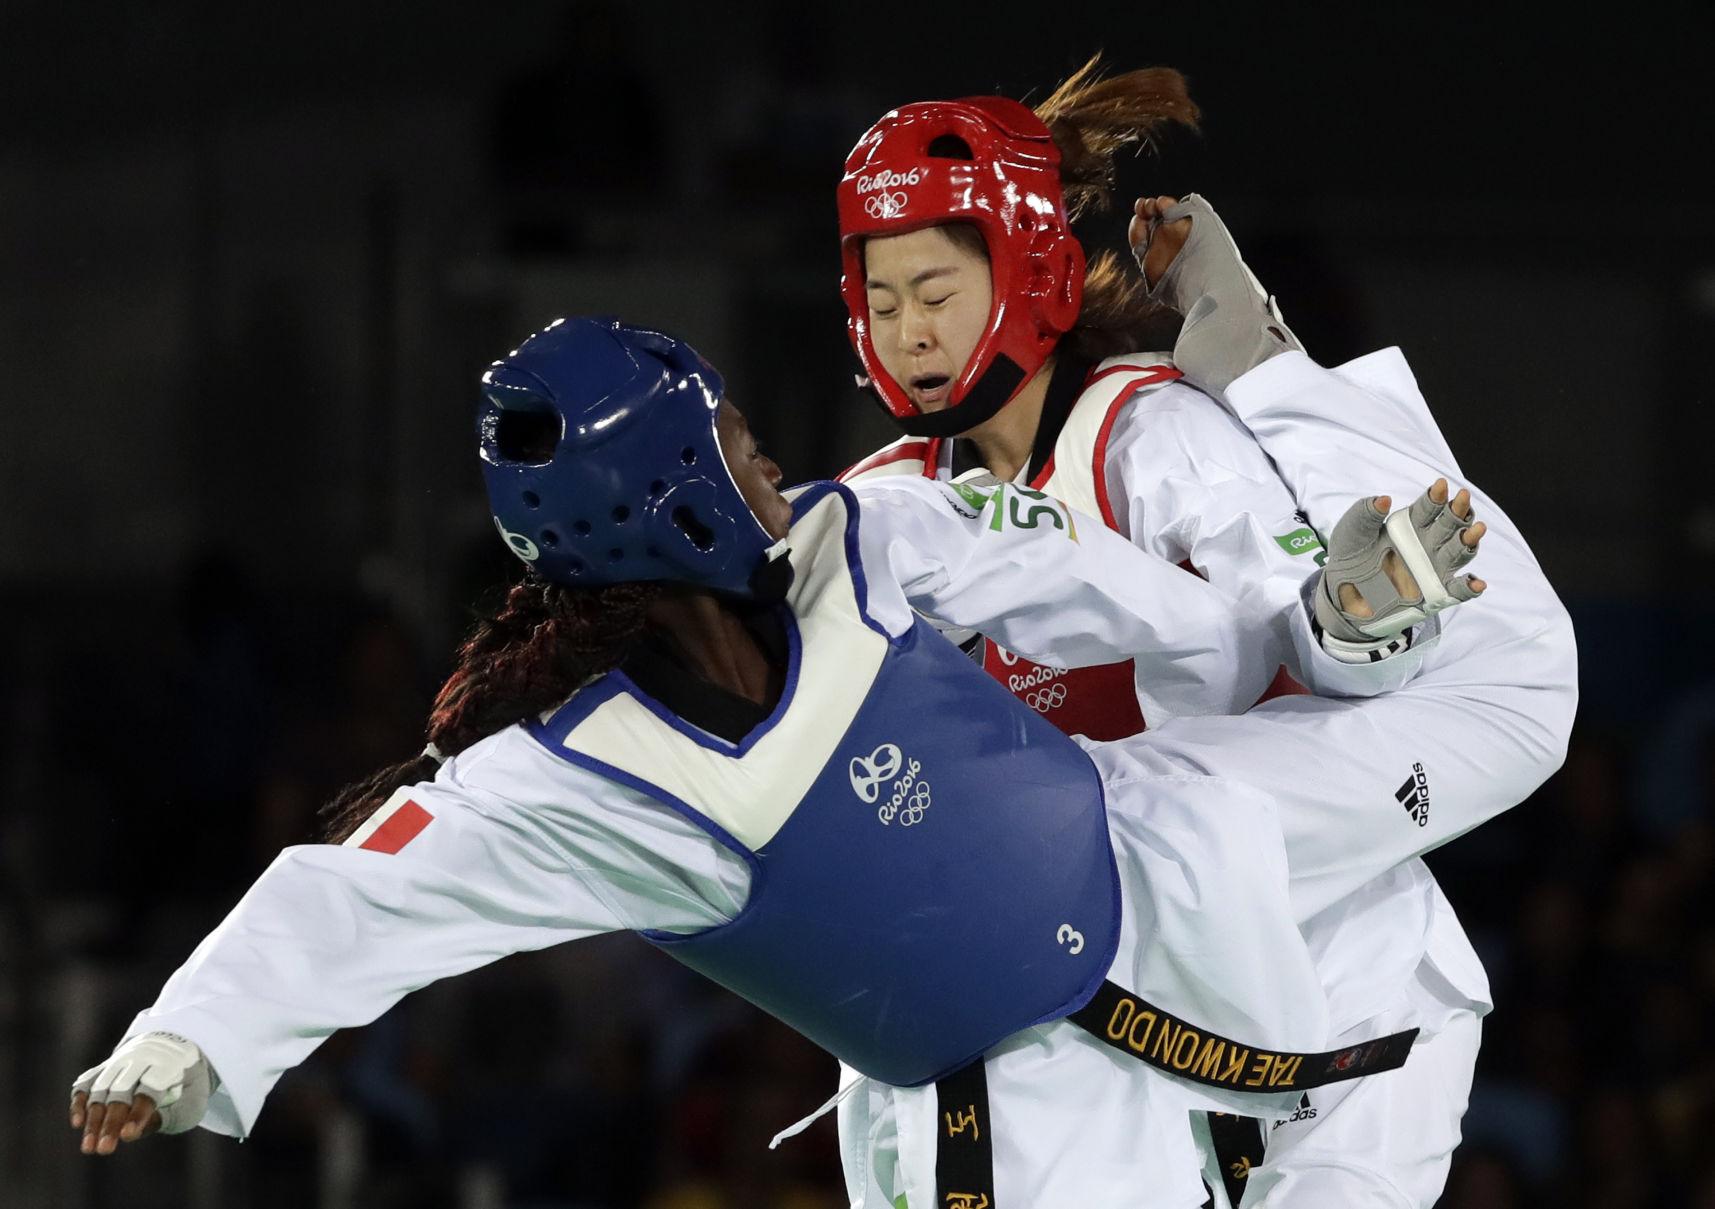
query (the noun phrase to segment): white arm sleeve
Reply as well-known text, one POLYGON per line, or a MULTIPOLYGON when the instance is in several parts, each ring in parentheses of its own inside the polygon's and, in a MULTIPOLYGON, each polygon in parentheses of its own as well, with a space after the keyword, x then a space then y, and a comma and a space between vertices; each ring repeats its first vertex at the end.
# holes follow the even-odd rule
POLYGON ((1228 400, 1279 468, 1314 524, 1331 526, 1350 501, 1353 480, 1373 484, 1362 494, 1390 493, 1399 501, 1410 501, 1441 475, 1470 490, 1476 516, 1489 525, 1473 570, 1492 585, 1481 599, 1446 614, 1439 643, 1421 644, 1424 679, 1469 700, 1476 711, 1475 726, 1517 744, 1538 766, 1531 788, 1561 763, 1577 700, 1576 649, 1570 619, 1514 523, 1487 494, 1463 476, 1400 351, 1392 347, 1330 371, 1296 351, 1273 358, 1235 382, 1228 400))
POLYGON ((156 1003, 136 1018, 125 1036, 161 1029, 187 1037, 201 1047, 221 1080, 202 1125, 219 1133, 246 1135, 274 1083, 337 1029, 369 1023, 411 991, 514 953, 629 927, 692 931, 731 919, 748 895, 748 871, 693 826, 648 800, 553 758, 517 727, 480 743, 445 766, 436 781, 408 789, 422 827, 392 854, 350 846, 310 845, 286 849, 165 985, 156 1003))
POLYGON ((1287 845, 1295 911, 1301 921, 1361 888, 1380 873, 1461 835, 1523 800, 1562 762, 1576 704, 1576 653, 1569 619, 1515 527, 1486 494, 1463 479, 1396 350, 1335 371, 1322 369, 1297 352, 1278 356, 1231 385, 1228 400, 1249 423, 1317 524, 1329 524, 1350 501, 1354 481, 1407 499, 1441 474, 1471 489, 1476 513, 1491 526, 1474 567, 1492 585, 1482 598, 1447 614, 1440 639, 1421 650, 1422 672, 1399 690, 1362 703, 1295 696, 1271 701, 1240 718, 1185 718, 1107 749, 1111 757, 1165 770, 1210 772, 1254 785, 1275 797, 1287 845))
POLYGON ((1181 714, 1234 713, 1255 703, 1275 671, 1263 654, 1266 629, 1226 593, 1182 569, 1141 552, 1097 521, 1039 493, 1008 485, 975 487, 901 476, 859 485, 860 540, 872 581, 883 567, 913 609, 942 624, 981 631, 1011 651, 1054 666, 1082 666, 1136 659, 1141 706, 1152 722, 1181 714))
MULTIPOLYGON (((1409 650, 1355 672, 1327 655, 1310 634, 1303 594, 1325 555, 1319 532, 1299 513, 1299 502, 1255 437, 1214 399, 1178 382, 1147 395, 1121 411, 1110 438, 1105 470, 1116 522, 1134 544, 1172 563, 1184 562, 1236 600, 1263 627, 1258 636, 1270 676, 1282 664, 1303 685, 1323 695, 1369 695, 1397 687, 1417 672, 1420 657, 1409 650)), ((1364 485, 1355 474, 1342 474, 1345 505, 1385 488, 1364 485)), ((1433 624, 1419 628, 1418 641, 1427 641, 1435 632, 1433 624)))

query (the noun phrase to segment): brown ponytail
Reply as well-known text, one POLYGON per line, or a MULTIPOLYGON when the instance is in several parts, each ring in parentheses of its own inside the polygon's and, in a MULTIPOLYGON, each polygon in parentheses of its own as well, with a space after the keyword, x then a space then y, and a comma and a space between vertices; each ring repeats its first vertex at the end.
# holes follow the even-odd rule
POLYGON ((1154 147, 1157 134, 1171 124, 1197 130, 1199 110, 1189 97, 1183 75, 1172 68, 1146 68, 1107 78, 1101 76, 1101 53, 1096 54, 1033 109, 1046 125, 1062 157, 1061 180, 1069 217, 1076 219, 1089 208, 1106 209, 1113 201, 1116 153, 1129 146, 1154 147))
MULTIPOLYGON (((1184 77, 1172 68, 1146 68, 1102 79, 1099 52, 1034 108, 1048 128, 1062 158, 1061 180, 1069 216, 1075 218, 1088 210, 1104 210, 1113 204, 1116 153, 1127 147, 1154 147, 1157 135, 1171 124, 1196 131, 1200 112, 1188 94, 1184 77)), ((1125 352, 1172 348, 1180 317, 1168 308, 1147 300, 1141 271, 1109 250, 1091 259, 1086 271, 1083 303, 1075 326, 1064 341, 1077 356, 1096 361, 1125 352)))
MULTIPOLYGON (((584 589, 561 588, 532 573, 510 590, 498 611, 480 621, 458 651, 457 666, 437 694, 428 723, 428 739, 445 758, 457 754, 479 740, 525 718, 560 704, 588 679, 619 664, 644 629, 648 609, 663 589, 660 584, 639 582, 584 589)), ((322 809, 325 842, 342 843, 398 788, 432 778, 440 763, 433 756, 419 755, 346 787, 322 809)))

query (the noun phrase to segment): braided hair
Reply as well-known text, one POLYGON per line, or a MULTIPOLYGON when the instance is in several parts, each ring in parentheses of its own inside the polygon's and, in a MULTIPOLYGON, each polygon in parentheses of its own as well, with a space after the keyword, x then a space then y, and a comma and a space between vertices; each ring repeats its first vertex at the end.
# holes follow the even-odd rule
POLYGON ((458 753, 490 734, 560 704, 591 678, 618 666, 642 633, 649 608, 665 588, 661 583, 631 582, 592 588, 563 588, 532 572, 509 590, 499 608, 479 621, 458 650, 456 667, 436 695, 427 727, 428 741, 441 757, 425 753, 382 769, 350 785, 322 808, 325 842, 342 843, 398 788, 433 778, 441 760, 458 753))

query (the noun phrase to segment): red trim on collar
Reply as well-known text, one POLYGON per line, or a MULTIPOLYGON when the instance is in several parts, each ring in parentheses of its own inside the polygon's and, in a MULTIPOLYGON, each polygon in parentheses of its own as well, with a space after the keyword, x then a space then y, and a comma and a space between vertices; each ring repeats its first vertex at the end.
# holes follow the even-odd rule
POLYGON ((1140 365, 1120 364, 1099 370, 1092 370, 1085 380, 1085 388, 1102 378, 1115 374, 1125 372, 1166 375, 1165 379, 1159 378, 1152 380, 1168 380, 1183 377, 1182 372, 1171 366, 1161 363, 1149 365, 1140 365))

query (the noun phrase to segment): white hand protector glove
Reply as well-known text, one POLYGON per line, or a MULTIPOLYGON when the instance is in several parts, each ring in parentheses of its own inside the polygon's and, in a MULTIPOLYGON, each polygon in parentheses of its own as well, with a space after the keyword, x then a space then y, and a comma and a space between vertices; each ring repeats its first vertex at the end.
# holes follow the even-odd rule
POLYGON ((1461 539, 1476 522, 1474 515, 1457 516, 1450 502, 1436 502, 1427 491, 1407 509, 1401 509, 1384 518, 1376 507, 1376 496, 1358 502, 1348 509, 1331 533, 1328 558, 1313 589, 1314 616, 1323 633, 1323 646, 1331 655, 1349 662, 1374 661, 1409 644, 1398 636, 1431 616, 1480 594, 1471 577, 1455 574, 1475 556, 1476 548, 1461 539), (1349 584, 1362 600, 1342 607, 1341 588, 1349 584))
MULTIPOLYGON (((1162 212, 1150 229, 1188 217, 1193 220, 1187 240, 1147 297, 1177 309, 1185 318, 1173 352, 1173 362, 1195 386, 1221 399, 1228 384, 1278 353, 1303 347, 1283 322, 1278 306, 1244 262, 1227 228, 1208 202, 1196 194, 1189 194, 1162 212)), ((1137 250, 1140 266, 1149 242, 1137 250)))
POLYGON ((150 1096, 162 1118, 161 1132, 172 1134, 188 1131, 199 1123, 207 1110, 209 1098, 219 1083, 199 1048, 187 1039, 166 1032, 150 1032, 123 1042, 105 1062, 85 1072, 73 1083, 72 1092, 89 1092, 89 1103, 131 1103, 138 1093, 150 1096))

